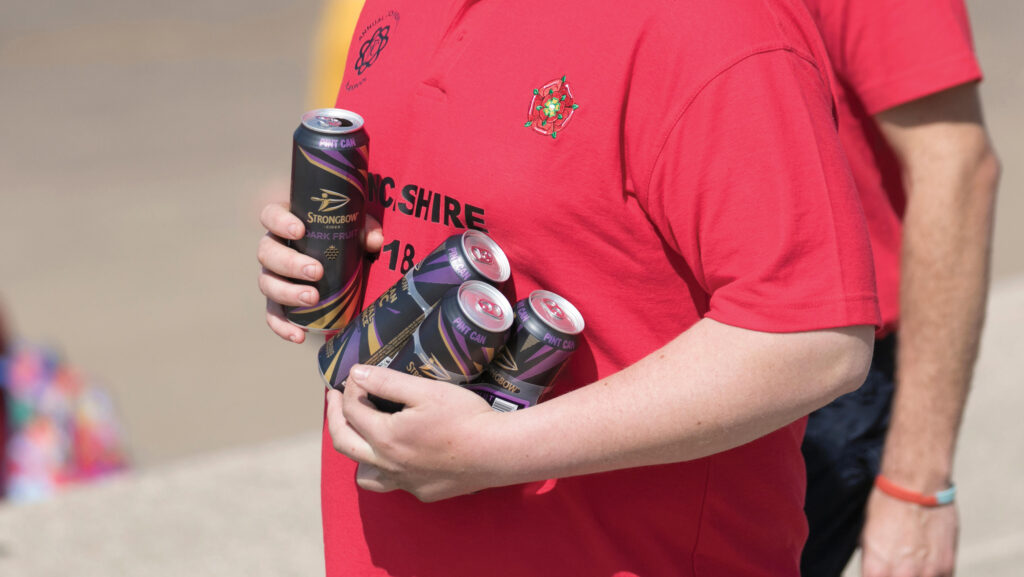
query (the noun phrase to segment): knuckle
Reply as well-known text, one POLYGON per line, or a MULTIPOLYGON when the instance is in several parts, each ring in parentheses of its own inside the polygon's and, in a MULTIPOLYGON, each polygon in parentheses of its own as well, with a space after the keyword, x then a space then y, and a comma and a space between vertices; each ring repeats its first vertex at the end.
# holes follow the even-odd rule
POLYGON ((258 243, 257 250, 257 259, 261 264, 266 265, 268 256, 269 247, 269 243, 272 241, 268 235, 264 235, 258 243))
POLYGON ((262 224, 266 227, 272 213, 272 210, 274 206, 273 204, 266 204, 261 210, 259 215, 259 219, 262 224))
POLYGON ((289 211, 283 210, 279 210, 274 216, 274 220, 275 230, 280 231, 283 233, 287 232, 289 227, 296 222, 301 222, 293 215, 289 211))
POLYGON ((261 221, 269 231, 279 234, 287 230, 287 227, 291 224, 293 220, 297 220, 291 213, 286 204, 278 203, 272 203, 265 206, 261 214, 261 221))
POLYGON ((404 375, 394 370, 387 369, 378 371, 376 367, 371 367, 370 372, 369 379, 373 379, 378 385, 382 392, 388 392, 393 390, 398 384, 396 379, 404 375))
POLYGON ((296 252, 292 252, 287 259, 287 268, 290 272, 290 276, 298 277, 303 275, 302 271, 303 267, 306 263, 303 256, 296 252))
POLYGON ((262 273, 258 276, 257 283, 258 287, 261 293, 265 295, 265 296, 269 296, 270 290, 269 283, 270 285, 270 279, 266 273, 262 273))
MULTIPOLYGON (((342 404, 341 412, 342 416, 348 421, 355 415, 352 414, 355 409, 353 408, 353 404, 347 400, 342 404)), ((348 395, 348 391, 353 389, 351 387, 346 387, 346 391, 343 395, 348 395)))

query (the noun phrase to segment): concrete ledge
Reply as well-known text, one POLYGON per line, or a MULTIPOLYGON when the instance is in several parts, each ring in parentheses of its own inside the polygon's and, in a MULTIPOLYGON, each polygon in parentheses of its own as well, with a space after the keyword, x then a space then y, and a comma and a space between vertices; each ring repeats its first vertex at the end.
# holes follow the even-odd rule
POLYGON ((323 575, 323 561, 319 506, 319 434, 315 434, 252 448, 239 449, 186 460, 71 490, 43 503, 0 506, 0 575, 24 577, 107 577, 120 574, 135 577, 227 576, 268 577, 323 575))

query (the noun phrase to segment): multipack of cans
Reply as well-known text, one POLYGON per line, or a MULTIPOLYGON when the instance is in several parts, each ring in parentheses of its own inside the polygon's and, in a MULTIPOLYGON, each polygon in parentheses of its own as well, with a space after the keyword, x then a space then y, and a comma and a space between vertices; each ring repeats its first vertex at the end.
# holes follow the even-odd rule
MULTIPOLYGON (((482 396, 497 411, 514 411, 537 403, 577 345, 577 340, 584 327, 582 315, 567 299, 545 289, 536 291, 513 306, 498 288, 511 276, 507 256, 488 235, 472 230, 451 236, 363 310, 361 314, 318 350, 318 367, 328 387, 343 390, 348 372, 357 363, 388 367, 405 373, 464 386, 482 396)), ((372 398, 379 409, 393 412, 402 406, 389 400, 372 398)))
MULTIPOLYGON (((323 262, 325 275, 317 285, 322 301, 311 307, 286 309, 289 321, 313 332, 336 333, 318 350, 318 368, 328 387, 343 390, 350 369, 356 364, 377 365, 469 388, 487 400, 495 411, 513 411, 534 405, 549 387, 576 346, 584 325, 583 316, 567 299, 552 292, 539 289, 512 306, 499 289, 512 273, 508 258, 495 241, 482 232, 471 230, 449 237, 357 315, 362 289, 362 252, 358 235, 363 226, 363 207, 366 191, 369 141, 358 113, 337 109, 318 109, 305 114, 293 138, 291 211, 306 223, 306 237, 291 246, 323 262)), ((371 398, 380 409, 392 412, 402 409, 400 404, 385 399, 371 398)))

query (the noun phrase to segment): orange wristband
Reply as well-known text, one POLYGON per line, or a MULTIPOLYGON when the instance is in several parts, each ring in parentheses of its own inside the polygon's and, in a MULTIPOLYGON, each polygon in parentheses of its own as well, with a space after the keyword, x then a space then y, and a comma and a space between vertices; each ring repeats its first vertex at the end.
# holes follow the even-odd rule
POLYGON ((956 488, 954 484, 949 488, 931 495, 926 495, 898 486, 879 473, 875 480, 875 486, 881 491, 894 498, 908 502, 928 507, 933 507, 947 505, 953 503, 956 495, 956 488))

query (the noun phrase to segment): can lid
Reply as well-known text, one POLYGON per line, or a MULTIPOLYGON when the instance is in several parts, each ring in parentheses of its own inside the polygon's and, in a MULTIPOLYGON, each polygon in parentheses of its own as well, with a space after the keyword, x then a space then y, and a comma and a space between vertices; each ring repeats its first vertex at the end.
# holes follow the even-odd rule
POLYGON ((316 132, 327 134, 347 134, 359 130, 364 124, 364 120, 360 115, 347 110, 331 108, 311 110, 302 116, 302 124, 307 128, 316 132))
POLYGON ((493 333, 499 333, 509 330, 513 322, 513 315, 511 305, 504 295, 494 287, 482 281, 468 281, 461 284, 458 290, 458 301, 460 308, 470 321, 482 328, 493 333))
POLYGON ((563 297, 550 291, 542 290, 535 290, 529 296, 529 303, 531 308, 543 322, 553 329, 564 334, 573 335, 581 333, 585 325, 583 317, 576 307, 563 297))
POLYGON ((510 277, 510 265, 507 257, 504 252, 493 239, 481 232, 473 230, 467 230, 462 237, 462 245, 470 265, 479 273, 492 282, 504 282, 510 277))

